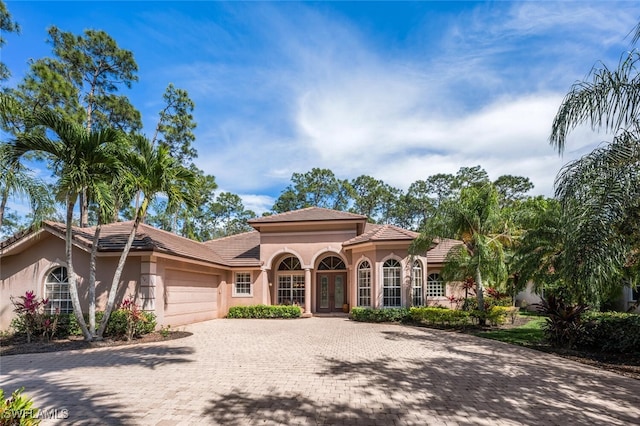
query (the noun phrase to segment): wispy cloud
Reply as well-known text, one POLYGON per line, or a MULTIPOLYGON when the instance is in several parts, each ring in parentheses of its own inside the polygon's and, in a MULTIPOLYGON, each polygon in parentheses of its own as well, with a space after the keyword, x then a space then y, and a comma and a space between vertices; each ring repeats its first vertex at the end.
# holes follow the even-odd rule
POLYGON ((439 172, 454 173, 462 166, 482 165, 494 179, 503 174, 528 175, 536 185, 536 193, 551 195, 554 177, 563 163, 585 153, 606 137, 581 128, 573 134, 564 157, 559 157, 548 144, 551 122, 562 98, 573 82, 583 78, 598 59, 614 64, 630 42, 627 36, 640 14, 640 5, 635 2, 525 2, 451 3, 440 10, 430 3, 395 3, 392 8, 411 7, 419 15, 406 22, 401 34, 393 37, 381 33, 367 13, 352 14, 342 3, 196 3, 138 3, 134 14, 116 19, 131 24, 120 32, 136 54, 141 70, 141 88, 135 92, 146 120, 153 124, 160 108, 161 92, 169 81, 188 90, 196 104, 198 166, 215 176, 222 189, 243 195, 246 206, 261 213, 287 184, 293 172, 305 172, 316 166, 330 168, 342 179, 368 174, 404 190, 414 181, 439 172))

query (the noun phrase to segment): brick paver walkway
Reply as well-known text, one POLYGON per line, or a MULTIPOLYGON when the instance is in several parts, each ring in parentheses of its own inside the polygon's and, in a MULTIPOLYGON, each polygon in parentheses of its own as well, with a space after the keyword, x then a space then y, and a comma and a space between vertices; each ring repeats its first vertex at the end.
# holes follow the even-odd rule
POLYGON ((0 366, 0 384, 7 392, 23 385, 39 407, 50 410, 66 408, 70 414, 67 420, 46 420, 42 424, 125 424, 158 425, 222 424, 227 425, 270 424, 347 424, 380 425, 404 424, 465 425, 485 424, 498 425, 531 424, 553 425, 640 424, 640 381, 592 368, 553 356, 463 334, 395 325, 354 323, 342 318, 311 318, 299 320, 216 320, 185 327, 194 334, 184 339, 146 345, 3 357, 0 366))

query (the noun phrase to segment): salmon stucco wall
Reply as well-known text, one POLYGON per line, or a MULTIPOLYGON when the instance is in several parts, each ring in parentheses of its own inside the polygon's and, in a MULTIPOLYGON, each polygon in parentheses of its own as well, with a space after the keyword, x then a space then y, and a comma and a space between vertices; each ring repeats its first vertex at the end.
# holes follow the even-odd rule
MULTIPOLYGON (((26 250, 14 255, 0 257, 0 294, 2 301, 0 308, 0 330, 8 330, 11 320, 15 315, 10 298, 22 296, 28 291, 34 291, 38 298, 44 297, 44 284, 47 276, 55 267, 66 266, 66 260, 63 240, 50 234, 42 234, 36 243, 26 250)), ((98 310, 104 309, 118 258, 114 257, 98 258, 96 270, 96 305, 98 310)), ((74 246, 73 253, 73 262, 75 271, 78 278, 78 291, 82 310, 87 313, 89 304, 88 299, 89 253, 74 246)), ((140 266, 139 259, 129 258, 122 275, 120 287, 116 299, 116 304, 120 304, 124 297, 137 294, 140 266)))

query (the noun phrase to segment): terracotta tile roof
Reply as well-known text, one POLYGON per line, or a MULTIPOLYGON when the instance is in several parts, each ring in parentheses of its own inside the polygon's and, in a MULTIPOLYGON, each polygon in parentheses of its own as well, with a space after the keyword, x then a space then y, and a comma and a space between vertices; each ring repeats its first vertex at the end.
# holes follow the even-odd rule
POLYGON ((451 239, 442 238, 444 239, 436 240, 436 245, 431 249, 427 253, 427 263, 444 263, 445 259, 451 248, 456 246, 462 244, 462 241, 451 239))
MULTIPOLYGON (((130 251, 155 251, 223 265, 227 265, 222 257, 202 243, 165 231, 144 224, 140 224, 130 251)), ((132 226, 132 221, 108 224, 102 226, 98 246, 98 252, 109 252, 120 251, 124 248, 132 226)), ((95 227, 86 228, 72 227, 75 242, 90 248, 95 231, 95 227)), ((65 230, 65 224, 53 222, 46 222, 46 225, 63 234, 65 230)))
POLYGON ((260 233, 256 231, 251 231, 244 233, 230 236, 205 242, 204 244, 221 256, 226 263, 231 266, 260 266, 260 233))
POLYGON ((393 241, 412 241, 420 235, 418 233, 401 228, 394 225, 385 225, 367 224, 363 233, 343 243, 342 246, 348 246, 368 242, 393 241))
POLYGON ((317 207, 311 207, 253 219, 248 221, 249 224, 278 223, 293 222, 322 221, 347 220, 361 220, 366 221, 367 217, 362 215, 340 211, 317 207))

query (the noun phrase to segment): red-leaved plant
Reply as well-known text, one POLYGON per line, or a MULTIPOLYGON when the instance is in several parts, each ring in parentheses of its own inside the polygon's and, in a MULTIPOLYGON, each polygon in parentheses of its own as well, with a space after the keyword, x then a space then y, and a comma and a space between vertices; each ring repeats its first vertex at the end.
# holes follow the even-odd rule
POLYGON ((54 315, 46 313, 46 307, 49 303, 48 299, 43 298, 39 300, 33 291, 27 291, 24 295, 17 298, 17 299, 12 296, 10 298, 14 306, 14 311, 18 316, 18 320, 26 333, 27 337, 27 342, 31 342, 32 336, 39 335, 46 341, 50 340, 55 334, 57 327, 59 316, 59 310, 57 309, 54 315))

